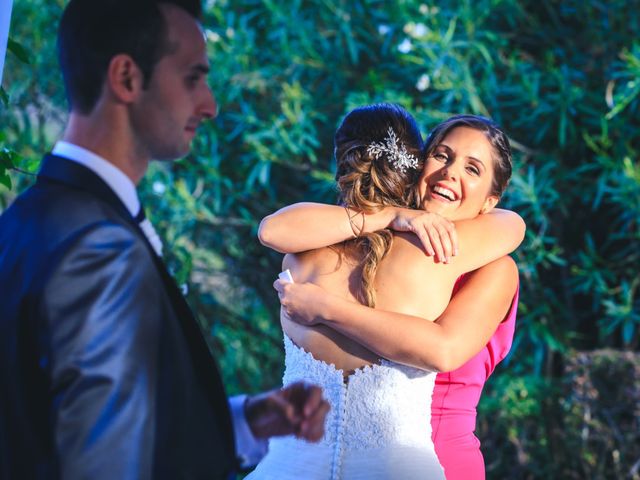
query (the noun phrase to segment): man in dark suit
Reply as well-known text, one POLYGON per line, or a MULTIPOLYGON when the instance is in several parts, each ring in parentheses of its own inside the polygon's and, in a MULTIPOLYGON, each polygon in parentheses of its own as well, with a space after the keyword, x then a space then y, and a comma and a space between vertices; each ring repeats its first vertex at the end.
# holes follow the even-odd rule
POLYGON ((161 243, 149 222, 143 219, 135 186, 144 175, 150 159, 171 160, 186 154, 199 122, 216 116, 216 104, 205 79, 209 66, 199 23, 199 1, 109 0, 70 0, 59 28, 58 49, 71 111, 64 137, 43 161, 36 184, 19 197, 0 219, 0 478, 188 479, 232 477, 239 464, 258 460, 267 437, 292 433, 314 442, 322 436, 328 407, 317 387, 299 384, 253 397, 226 398, 220 376, 193 315, 160 258, 161 243))

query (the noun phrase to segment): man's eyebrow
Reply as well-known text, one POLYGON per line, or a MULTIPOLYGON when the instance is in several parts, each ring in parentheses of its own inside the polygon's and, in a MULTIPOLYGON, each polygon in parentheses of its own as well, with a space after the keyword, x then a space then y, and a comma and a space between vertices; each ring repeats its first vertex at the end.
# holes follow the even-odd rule
POLYGON ((209 65, 205 64, 197 64, 191 67, 191 71, 199 73, 205 75, 209 73, 210 69, 209 65))

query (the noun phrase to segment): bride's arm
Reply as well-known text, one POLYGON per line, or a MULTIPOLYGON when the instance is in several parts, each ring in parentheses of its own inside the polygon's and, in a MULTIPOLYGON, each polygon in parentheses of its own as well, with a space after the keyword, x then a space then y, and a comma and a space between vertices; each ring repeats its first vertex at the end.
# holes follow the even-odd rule
POLYGON ((438 215, 423 211, 396 207, 385 207, 374 213, 353 215, 354 211, 348 210, 341 206, 313 203, 298 203, 283 208, 263 219, 260 225, 258 235, 262 244, 282 253, 296 253, 332 245, 354 237, 354 226, 366 233, 389 227, 397 231, 411 232, 417 235, 427 255, 435 255, 437 261, 444 261, 456 255, 459 250, 474 254, 477 260, 469 270, 476 268, 515 250, 524 237, 525 225, 521 217, 512 211, 497 209, 471 220, 458 221, 454 224, 438 215), (459 240, 461 232, 465 238, 459 240), (350 222, 350 211, 353 217, 350 222))
POLYGON ((518 272, 514 261, 509 257, 503 257, 470 274, 468 280, 452 299, 445 311, 434 323, 423 318, 370 308, 328 293, 324 290, 312 284, 286 283, 279 280, 274 283, 287 314, 296 322, 305 325, 324 324, 342 333, 384 358, 400 363, 420 368, 439 371, 451 371, 462 365, 479 352, 487 343, 509 310, 518 284, 518 272))
POLYGON ((287 206, 266 217, 261 221, 258 232, 259 239, 262 244, 281 253, 295 253, 330 246, 355 237, 359 234, 368 233, 387 228, 404 231, 420 230, 423 234, 420 239, 428 255, 447 252, 451 255, 457 242, 455 229, 452 222, 438 215, 422 211, 390 206, 380 208, 379 211, 366 213, 341 206, 307 202, 302 202, 287 206))
MULTIPOLYGON (((343 206, 306 202, 301 202, 283 208, 266 217, 261 221, 258 232, 259 239, 262 244, 281 253, 296 253, 332 245, 354 237, 354 233, 347 210, 343 206)), ((351 219, 357 228, 362 228, 365 233, 387 228, 395 216, 395 210, 391 207, 386 207, 375 213, 362 215, 358 214, 351 219)))

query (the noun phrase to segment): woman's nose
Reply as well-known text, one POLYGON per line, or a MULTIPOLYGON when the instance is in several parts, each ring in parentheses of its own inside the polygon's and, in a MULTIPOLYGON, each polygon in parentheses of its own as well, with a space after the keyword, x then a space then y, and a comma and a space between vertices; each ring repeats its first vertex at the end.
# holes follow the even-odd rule
POLYGON ((451 180, 456 180, 458 175, 457 174, 454 168, 452 168, 452 165, 448 165, 444 167, 443 166, 442 173, 443 177, 447 178, 451 180))

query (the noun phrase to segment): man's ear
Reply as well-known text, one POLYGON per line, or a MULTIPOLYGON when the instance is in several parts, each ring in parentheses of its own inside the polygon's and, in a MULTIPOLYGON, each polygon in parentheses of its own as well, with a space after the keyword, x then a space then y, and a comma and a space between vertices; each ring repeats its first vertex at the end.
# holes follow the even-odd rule
POLYGON ((494 195, 490 195, 485 201, 480 211, 480 214, 485 214, 490 212, 497 204, 500 198, 494 195))
POLYGON ((136 100, 143 86, 144 81, 142 72, 134 60, 129 55, 123 54, 118 54, 112 58, 109 64, 106 81, 108 88, 117 100, 123 103, 128 104, 136 100))

